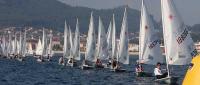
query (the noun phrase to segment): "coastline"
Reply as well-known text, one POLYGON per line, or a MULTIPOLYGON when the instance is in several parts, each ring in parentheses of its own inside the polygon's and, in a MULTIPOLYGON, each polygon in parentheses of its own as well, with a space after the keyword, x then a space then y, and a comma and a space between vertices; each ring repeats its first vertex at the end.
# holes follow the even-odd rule
MULTIPOLYGON (((64 53, 61 51, 54 51, 52 52, 56 55, 62 55, 64 53)), ((140 52, 129 52, 129 55, 134 55, 134 57, 140 54, 138 53, 140 52)), ((85 52, 83 51, 79 52, 82 54, 85 54, 85 52)))

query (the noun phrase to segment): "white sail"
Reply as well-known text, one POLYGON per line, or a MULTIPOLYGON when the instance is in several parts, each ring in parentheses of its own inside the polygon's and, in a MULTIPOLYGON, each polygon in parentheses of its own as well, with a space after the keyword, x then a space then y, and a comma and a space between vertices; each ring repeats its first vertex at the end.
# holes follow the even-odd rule
POLYGON ((48 49, 48 53, 51 57, 53 55, 52 50, 52 39, 53 35, 52 34, 52 30, 50 31, 49 42, 48 49))
POLYGON ((107 45, 106 36, 105 29, 102 22, 101 18, 99 16, 99 22, 98 33, 97 48, 97 55, 96 55, 98 59, 104 60, 108 59, 108 54, 107 51, 108 53, 107 49, 107 45))
POLYGON ((157 33, 156 33, 152 19, 151 19, 149 14, 145 5, 145 3, 146 2, 142 1, 141 14, 140 29, 139 46, 139 60, 141 63, 150 64, 154 64, 154 65, 158 62, 163 63, 164 61, 164 57, 162 55, 160 45, 160 41, 157 33))
POLYGON ((126 7, 125 10, 122 24, 120 36, 119 49, 118 54, 119 52, 118 56, 119 58, 119 62, 123 63, 124 64, 129 64, 129 59, 128 44, 129 43, 128 36, 128 27, 127 16, 126 7))
POLYGON ((23 44, 22 41, 22 35, 20 30, 20 35, 18 43, 18 51, 21 58, 22 52, 22 47, 23 49, 22 44, 23 44))
MULTIPOLYGON (((8 41, 8 45, 6 46, 7 48, 7 54, 10 54, 12 53, 12 38, 11 34, 13 34, 9 31, 8 30, 9 35, 8 33, 8 39, 9 37, 8 41)), ((9 56, 10 55, 8 55, 8 56, 9 56)))
POLYGON ((191 38, 190 34, 188 30, 188 27, 186 26, 178 13, 172 0, 161 0, 162 18, 164 38, 165 51, 166 59, 168 64, 178 65, 182 65, 189 64, 191 61, 192 57, 194 57, 197 53, 196 49, 194 47, 193 42, 191 38))
POLYGON ((94 26, 93 13, 91 13, 91 15, 89 27, 88 33, 87 40, 86 48, 85 59, 89 61, 93 61, 94 63, 95 59, 95 55, 96 41, 95 31, 94 26))
POLYGON ((16 51, 15 47, 16 48, 15 44, 16 46, 15 40, 12 40, 11 44, 12 42, 11 47, 11 54, 15 54, 15 49, 16 51))
POLYGON ((74 55, 74 59, 79 60, 80 60, 80 38, 79 27, 79 23, 77 18, 76 28, 74 40, 74 49, 73 53, 74 55))
POLYGON ((42 44, 42 56, 47 56, 48 53, 47 50, 48 52, 47 47, 47 37, 45 29, 43 27, 43 31, 42 44))
POLYGON ((107 37, 107 46, 108 54, 108 58, 111 58, 112 54, 112 24, 111 21, 108 28, 107 37))
POLYGON ((32 45, 30 42, 28 45, 28 54, 33 54, 33 50, 32 45))
POLYGON ((41 38, 39 38, 36 49, 36 55, 42 55, 43 48, 42 47, 42 43, 40 39, 41 38))
POLYGON ((64 42, 63 53, 63 57, 67 58, 69 56, 68 49, 68 30, 66 20, 65 22, 64 35, 64 42))
POLYGON ((115 17, 113 13, 113 24, 112 29, 113 27, 112 32, 112 59, 117 59, 118 62, 117 52, 117 48, 116 39, 116 30, 115 21, 115 17))
POLYGON ((17 41, 17 35, 15 34, 13 45, 13 51, 15 52, 13 52, 16 56, 18 54, 18 50, 17 41))
POLYGON ((26 28, 23 35, 23 39, 21 43, 22 43, 21 47, 22 45, 22 56, 25 57, 27 53, 27 49, 26 38, 26 28))
POLYGON ((70 56, 72 59, 73 55, 73 48, 74 50, 73 44, 73 40, 72 39, 73 37, 70 26, 69 28, 69 37, 70 49, 70 56))
POLYGON ((7 53, 6 48, 6 43, 5 36, 3 34, 2 41, 2 45, 1 43, 2 51, 3 56, 6 56, 7 53))
POLYGON ((17 50, 16 54, 20 54, 20 44, 18 40, 16 46, 17 49, 16 52, 17 50))

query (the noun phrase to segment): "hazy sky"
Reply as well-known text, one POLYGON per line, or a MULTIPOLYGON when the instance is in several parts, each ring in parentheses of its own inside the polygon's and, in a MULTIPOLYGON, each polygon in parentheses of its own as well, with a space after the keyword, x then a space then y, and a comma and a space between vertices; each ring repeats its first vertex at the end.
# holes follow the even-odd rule
MULTIPOLYGON (((140 10, 141 0, 59 0, 61 1, 65 1, 65 3, 75 6, 82 6, 91 8, 102 9, 113 8, 119 6, 128 4, 131 8, 140 10)), ((174 0, 175 4, 177 8, 180 13, 180 14, 187 25, 200 24, 200 0, 174 0)), ((161 17, 160 8, 160 0, 146 0, 146 3, 150 13, 154 16, 157 21, 159 21, 161 17)))

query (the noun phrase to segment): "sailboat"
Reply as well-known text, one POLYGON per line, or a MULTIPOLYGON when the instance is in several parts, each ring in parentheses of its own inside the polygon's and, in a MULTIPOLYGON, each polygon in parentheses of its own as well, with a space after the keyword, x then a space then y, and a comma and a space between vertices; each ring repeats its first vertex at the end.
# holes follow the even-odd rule
POLYGON ((125 64, 129 64, 129 58, 128 43, 129 43, 128 36, 128 29, 127 16, 126 7, 125 9, 123 19, 121 29, 120 37, 119 46, 117 58, 117 65, 114 69, 115 72, 123 72, 127 70, 125 69, 123 69, 119 68, 119 62, 125 64))
POLYGON ((17 45, 19 46, 17 46, 18 50, 17 60, 19 61, 23 61, 23 52, 22 48, 23 50, 23 45, 22 40, 23 42, 22 38, 22 34, 20 30, 20 35, 19 40, 17 45))
POLYGON ((74 58, 73 52, 74 48, 73 43, 73 37, 70 26, 69 28, 69 42, 70 46, 69 51, 70 52, 69 55, 67 64, 70 66, 73 66, 71 67, 75 66, 75 62, 73 56, 74 58))
POLYGON ((170 73, 169 69, 169 65, 184 65, 189 64, 192 58, 193 57, 197 55, 197 52, 195 48, 194 47, 193 41, 189 33, 188 28, 184 23, 182 19, 176 9, 174 4, 172 0, 161 0, 162 21, 163 25, 163 35, 164 39, 165 51, 167 67, 168 74, 167 78, 155 80, 159 82, 172 83, 176 83, 177 79, 177 78, 172 76, 170 73))
MULTIPOLYGON (((142 0, 141 13, 140 29, 139 42, 139 63, 145 64, 156 65, 156 63, 161 62, 159 63, 164 63, 164 56, 162 54, 160 46, 160 42, 157 32, 156 33, 152 18, 150 18, 150 16, 147 10, 144 0, 142 0)), ((146 72, 142 72, 140 73, 136 73, 138 77, 141 77, 150 76, 150 74, 146 72)))
POLYGON ((100 17, 99 16, 99 20, 98 35, 97 46, 96 59, 96 63, 95 67, 100 68, 104 68, 103 64, 102 64, 101 60, 107 60, 108 58, 107 43, 106 37, 106 33, 104 28, 103 23, 100 17))
POLYGON ((79 26, 79 22, 77 18, 77 20, 76 27, 74 41, 74 45, 73 54, 73 58, 76 60, 80 60, 80 37, 79 26))
POLYGON ((68 51, 69 53, 68 48, 68 30, 66 21, 65 21, 64 34, 64 41, 63 52, 63 56, 59 58, 59 64, 61 65, 65 65, 65 57, 66 59, 69 55, 68 51))
POLYGON ((38 60, 39 62, 43 62, 44 60, 48 55, 47 42, 47 35, 45 29, 43 27, 43 31, 42 44, 42 55, 41 55, 39 59, 38 57, 38 60))
POLYGON ((89 66, 88 61, 93 62, 95 62, 95 56, 96 42, 96 38, 94 26, 93 13, 91 13, 91 15, 89 27, 87 39, 86 47, 86 51, 84 61, 83 59, 82 69, 88 69, 93 68, 93 66, 89 66))
POLYGON ((36 60, 39 62, 41 62, 41 59, 38 58, 43 58, 40 56, 42 56, 43 46, 42 48, 42 43, 40 39, 40 36, 39 38, 36 49, 36 55, 35 55, 38 59, 36 60))

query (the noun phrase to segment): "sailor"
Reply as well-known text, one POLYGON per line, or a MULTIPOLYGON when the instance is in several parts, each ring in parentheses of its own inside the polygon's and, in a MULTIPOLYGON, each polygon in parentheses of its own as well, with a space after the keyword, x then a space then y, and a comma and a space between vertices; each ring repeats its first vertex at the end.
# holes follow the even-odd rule
POLYGON ((97 59, 95 64, 97 67, 102 66, 102 61, 101 63, 100 59, 97 59))
POLYGON ((112 63, 112 59, 110 57, 109 60, 107 64, 107 66, 110 66, 112 63))
POLYGON ((71 58, 68 60, 68 64, 72 64, 73 62, 73 58, 71 58))
POLYGON ((64 60, 64 58, 62 56, 59 60, 59 64, 61 65, 65 65, 64 60))
POLYGON ((116 68, 117 64, 117 63, 116 59, 113 59, 112 63, 112 67, 113 69, 116 68))
POLYGON ((154 73, 157 79, 159 79, 167 77, 168 73, 167 72, 163 74, 162 75, 161 68, 161 63, 158 62, 156 65, 156 68, 154 69, 154 73))
POLYGON ((138 62, 140 61, 137 61, 136 68, 135 69, 136 73, 140 73, 144 71, 143 66, 138 62))

